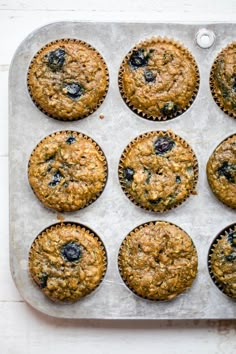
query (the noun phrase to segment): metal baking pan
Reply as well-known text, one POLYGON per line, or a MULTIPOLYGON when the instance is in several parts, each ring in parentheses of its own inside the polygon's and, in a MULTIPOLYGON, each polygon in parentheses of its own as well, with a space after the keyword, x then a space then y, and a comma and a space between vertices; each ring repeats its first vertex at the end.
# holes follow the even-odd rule
POLYGON ((235 212, 217 201, 208 187, 205 169, 206 163, 213 150, 224 138, 235 132, 236 121, 223 113, 213 100, 209 87, 209 76, 211 65, 218 52, 229 43, 236 39, 236 24, 196 24, 192 25, 174 24, 145 23, 59 22, 47 25, 31 33, 18 48, 12 61, 9 77, 9 121, 10 185, 10 254, 11 272, 17 287, 26 302, 38 310, 52 316, 64 318, 142 319, 200 319, 235 318, 236 312, 235 302, 220 292, 209 277, 207 266, 207 256, 209 247, 216 234, 222 229, 235 221, 235 212), (200 70, 200 89, 192 106, 182 115, 172 120, 164 122, 155 122, 140 118, 127 107, 120 96, 117 79, 120 63, 129 50, 138 42, 153 36, 166 36, 180 41, 190 50, 196 59, 200 70), (38 110, 31 100, 27 90, 26 77, 28 66, 34 54, 48 42, 56 39, 69 37, 82 39, 94 46, 103 56, 109 68, 110 86, 106 99, 100 108, 90 116, 80 121, 63 122, 48 117, 38 110), (118 179, 118 162, 123 149, 134 138, 142 132, 171 129, 186 140, 192 147, 197 155, 200 170, 197 196, 192 196, 183 204, 174 210, 163 214, 155 214, 141 209, 133 205, 122 192, 118 179), (102 148, 108 160, 109 174, 108 182, 102 195, 93 204, 78 212, 59 214, 44 208, 31 191, 27 178, 27 166, 29 157, 36 144, 48 134, 62 129, 77 130, 92 137, 102 148), (117 260, 118 249, 123 239, 134 227, 152 220, 165 220, 175 223, 186 231, 193 239, 198 251, 199 261, 198 276, 191 289, 170 302, 155 302, 142 299, 133 294, 123 283, 118 273, 117 260), (33 239, 46 227, 59 220, 78 222, 89 226, 99 235, 105 244, 108 256, 108 268, 104 281, 98 290, 74 304, 68 305, 54 303, 47 299, 33 283, 28 274, 28 252, 33 239), (210 38, 203 38, 202 48, 196 43, 196 33, 205 28, 214 32, 215 40, 211 47, 203 48, 210 38), (98 118, 102 112, 104 119, 98 118))

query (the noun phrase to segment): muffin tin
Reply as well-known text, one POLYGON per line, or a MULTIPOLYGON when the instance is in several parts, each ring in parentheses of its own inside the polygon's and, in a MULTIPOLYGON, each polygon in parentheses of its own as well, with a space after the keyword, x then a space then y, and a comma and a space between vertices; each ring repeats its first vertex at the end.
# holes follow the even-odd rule
POLYGON ((236 38, 236 24, 197 24, 193 25, 146 23, 57 22, 43 27, 30 34, 18 48, 12 62, 9 77, 9 90, 10 216, 10 252, 11 272, 17 287, 25 301, 38 310, 52 316, 64 318, 151 319, 184 319, 235 318, 236 312, 235 301, 221 294, 212 282, 207 270, 207 254, 214 235, 226 226, 235 222, 235 211, 226 207, 213 196, 207 183, 206 164, 215 146, 228 136, 235 133, 235 120, 224 114, 214 101, 210 93, 209 80, 210 71, 213 61, 221 49, 236 38), (148 121, 139 117, 128 108, 121 98, 118 86, 118 73, 121 62, 129 50, 137 43, 153 36, 164 36, 178 40, 188 48, 196 59, 200 72, 200 89, 194 102, 186 112, 173 120, 164 122, 148 121), (62 122, 48 117, 38 110, 32 101, 27 89, 27 70, 33 55, 46 43, 61 38, 77 38, 87 42, 96 48, 102 55, 108 66, 110 77, 110 84, 107 96, 99 109, 90 116, 80 121, 62 122), (139 135, 149 131, 171 129, 189 143, 197 155, 199 166, 198 195, 192 197, 179 207, 161 215, 146 211, 133 205, 123 193, 118 180, 118 163, 123 150, 132 139, 139 135), (39 141, 49 134, 60 130, 76 130, 93 138, 102 148, 107 158, 109 173, 107 184, 103 193, 93 204, 77 212, 60 214, 43 207, 32 192, 27 179, 27 165, 30 154, 39 141), (120 244, 126 235, 140 224, 159 219, 175 223, 189 234, 197 248, 199 260, 198 275, 191 289, 171 302, 157 302, 141 299, 127 289, 118 272, 117 258, 120 244), (108 269, 102 284, 97 291, 72 305, 65 305, 54 303, 47 299, 33 283, 28 272, 28 254, 32 241, 42 230, 59 220, 81 223, 93 229, 101 238, 106 248, 108 259, 108 269), (215 37, 215 43, 210 48, 201 48, 196 41, 196 35, 202 28, 212 31, 215 37))

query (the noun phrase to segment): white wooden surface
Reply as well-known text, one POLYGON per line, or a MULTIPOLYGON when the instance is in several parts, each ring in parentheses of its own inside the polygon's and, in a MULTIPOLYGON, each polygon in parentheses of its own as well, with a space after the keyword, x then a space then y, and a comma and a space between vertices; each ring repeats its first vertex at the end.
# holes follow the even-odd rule
POLYGON ((7 122, 8 118, 7 107, 8 72, 11 59, 16 48, 28 33, 36 28, 52 21, 65 20, 136 21, 152 20, 162 22, 205 22, 220 21, 236 22, 236 0, 230 0, 134 0, 82 0, 69 0, 65 1, 55 0, 0 0, 0 181, 1 221, 0 272, 0 354, 50 354, 54 353, 61 354, 67 352, 71 354, 82 352, 87 354, 130 353, 141 354, 148 350, 162 354, 188 353, 231 354, 236 354, 236 321, 103 321, 93 320, 81 321, 69 321, 50 318, 37 312, 24 303, 14 285, 9 271, 8 242, 8 130, 7 122))

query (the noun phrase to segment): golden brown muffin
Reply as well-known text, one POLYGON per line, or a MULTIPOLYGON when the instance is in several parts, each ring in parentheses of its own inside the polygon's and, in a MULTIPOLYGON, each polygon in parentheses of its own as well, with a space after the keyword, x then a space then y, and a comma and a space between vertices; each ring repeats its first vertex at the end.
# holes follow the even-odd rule
POLYGON ((179 205, 191 194, 196 194, 195 189, 198 176, 198 166, 196 157, 190 146, 181 138, 170 131, 154 131, 139 136, 130 142, 130 143, 125 149, 121 157, 119 165, 119 178, 123 190, 130 200, 139 206, 145 209, 156 212, 163 212, 179 205))
POLYGON ((221 51, 216 58, 211 69, 210 80, 210 86, 213 97, 215 101, 222 110, 227 114, 232 117, 236 118, 236 55, 236 42, 233 42, 221 51))
POLYGON ((125 57, 121 65, 119 73, 119 86, 122 97, 128 106, 136 113, 145 118, 155 120, 165 120, 174 118, 182 113, 191 105, 195 98, 199 87, 199 73, 197 65, 191 53, 179 43, 171 39, 157 37, 142 42, 135 46, 125 57))
POLYGON ((102 151, 95 141, 83 134, 73 131, 61 131, 52 134, 43 139, 36 147, 32 153, 29 161, 28 170, 28 177, 31 187, 38 198, 46 207, 54 209, 58 211, 73 211, 81 209, 96 200, 102 192, 106 183, 107 173, 107 166, 106 159, 102 151))
POLYGON ((108 88, 108 70, 105 62, 97 50, 87 43, 76 39, 60 39, 49 43, 39 50, 32 60, 28 72, 28 88, 32 99, 39 109, 51 117, 63 120, 74 120, 86 117, 95 111, 102 103, 106 95, 108 88))
POLYGON ((236 207, 236 135, 233 135, 219 144, 210 157, 207 164, 207 173, 208 181, 212 191, 219 200, 228 206, 235 209, 236 207))
POLYGON ((103 243, 98 237, 92 233, 90 229, 82 225, 66 223, 67 224, 59 223, 46 229, 37 236, 31 246, 29 254, 29 271, 31 276, 36 283, 47 297, 54 301, 65 302, 74 302, 92 292, 101 282, 105 274, 107 261, 106 254, 103 243))
POLYGON ((141 225, 129 233, 122 243, 120 248, 118 260, 120 273, 122 278, 128 287, 136 294, 144 298, 152 300, 171 300, 191 286, 197 274, 197 270, 198 262, 196 249, 189 235, 177 226, 168 222, 162 221, 156 221, 141 225))
POLYGON ((225 294, 236 300, 236 224, 234 223, 224 229, 221 233, 217 235, 210 247, 208 258, 209 272, 212 279, 218 288, 225 294))

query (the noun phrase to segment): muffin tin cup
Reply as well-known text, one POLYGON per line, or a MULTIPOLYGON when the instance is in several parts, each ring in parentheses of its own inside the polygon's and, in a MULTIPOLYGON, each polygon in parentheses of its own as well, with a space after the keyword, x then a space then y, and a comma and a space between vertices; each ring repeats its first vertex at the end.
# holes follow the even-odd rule
POLYGON ((28 181, 31 188, 31 189, 36 197, 43 205, 46 208, 60 212, 72 212, 84 209, 85 208, 97 200, 103 192, 105 188, 107 182, 108 176, 108 166, 105 154, 101 148, 93 139, 86 135, 80 132, 76 131, 66 130, 62 130, 64 131, 58 131, 51 134, 42 139, 36 146, 32 152, 29 159, 28 166, 28 181), (31 184, 29 181, 29 175, 30 161, 36 149, 45 142, 48 138, 56 135, 60 135, 63 132, 70 133, 79 137, 82 137, 92 143, 93 145, 103 158, 104 166, 105 177, 103 185, 101 189, 96 195, 94 198, 93 198, 87 203, 82 207, 78 208, 73 208, 70 210, 63 210, 59 208, 53 208, 45 204, 46 203, 42 200, 40 198, 36 193, 31 184))
POLYGON ((232 48, 236 48, 236 42, 233 42, 229 44, 224 48, 220 51, 215 59, 211 68, 210 76, 209 81, 210 88, 211 92, 213 98, 216 103, 224 113, 233 118, 236 119, 236 109, 235 112, 231 110, 231 111, 225 108, 223 103, 222 102, 221 98, 221 94, 217 93, 217 91, 214 84, 214 75, 217 63, 220 58, 223 54, 227 52, 228 49, 232 48))
POLYGON ((28 69, 27 78, 27 82, 28 92, 33 102, 39 110, 47 116, 54 119, 62 121, 66 121, 70 122, 73 121, 80 120, 89 116, 97 110, 102 104, 106 97, 108 91, 109 85, 109 74, 107 65, 100 53, 92 46, 89 44, 81 40, 73 38, 63 38, 48 43, 39 50, 32 59, 28 69), (78 117, 70 118, 65 118, 56 116, 49 113, 44 109, 38 103, 34 98, 30 84, 29 75, 30 70, 32 66, 40 53, 46 49, 44 48, 49 48, 54 44, 58 44, 63 43, 75 43, 82 44, 83 46, 96 53, 97 56, 104 66, 105 71, 106 75, 106 82, 107 82, 105 91, 103 97, 98 101, 96 106, 88 113, 85 114, 78 117))
POLYGON ((208 174, 209 163, 212 156, 220 145, 228 140, 233 137, 236 136, 236 134, 231 134, 219 143, 214 150, 210 156, 209 156, 206 167, 206 171, 208 184, 210 188, 211 191, 218 200, 226 206, 231 209, 235 210, 236 208, 235 206, 235 208, 232 206, 226 203, 225 202, 222 198, 220 198, 218 194, 213 190, 211 184, 208 174))
POLYGON ((213 240, 209 248, 208 254, 207 263, 209 274, 213 282, 220 291, 225 295, 235 301, 236 301, 236 299, 229 295, 225 289, 225 285, 221 282, 217 280, 212 270, 211 262, 211 258, 214 251, 214 249, 218 243, 221 239, 228 235, 228 233, 232 231, 236 231, 236 223, 234 223, 226 227, 220 232, 217 235, 213 240))
MULTIPOLYGON (((73 303, 79 301, 84 298, 91 295, 92 293, 93 295, 95 291, 97 291, 100 286, 101 285, 106 274, 107 268, 107 254, 106 249, 103 242, 99 236, 89 227, 79 223, 75 222, 63 221, 65 222, 56 223, 51 225, 47 227, 38 234, 33 241, 30 248, 28 256, 28 267, 29 273, 33 282, 34 282, 40 290, 40 287, 36 279, 36 278, 33 277, 30 264, 31 259, 31 255, 32 255, 35 249, 35 245, 39 239, 43 237, 44 235, 48 233, 46 232, 52 229, 60 229, 61 226, 66 225, 77 228, 78 227, 85 230, 98 241, 98 245, 103 249, 103 258, 104 270, 99 282, 96 287, 95 287, 88 293, 80 298, 77 299, 72 301, 60 301, 56 298, 50 297, 46 294, 43 295, 47 296, 51 301, 58 303, 59 304, 73 303)), ((41 291, 43 292, 42 288, 41 291)))
MULTIPOLYGON (((143 296, 137 292, 136 291, 132 286, 130 286, 128 281, 123 275, 122 267, 121 262, 121 257, 122 249, 127 241, 131 236, 134 233, 145 227, 150 225, 154 225, 159 222, 161 222, 167 225, 172 225, 174 226, 185 233, 192 241, 191 237, 180 227, 177 225, 173 223, 162 220, 156 220, 154 221, 150 221, 140 225, 136 227, 131 231, 129 233, 123 240, 120 246, 118 256, 118 269, 122 280, 126 286, 132 293, 140 298, 153 302, 168 303, 173 301, 178 297, 182 296, 183 295, 188 291, 190 290, 196 277, 197 277, 197 272, 199 271, 196 271, 196 276, 193 278, 192 283, 190 287, 186 287, 182 292, 178 294, 174 297, 170 299, 153 299, 147 296, 143 296)), ((193 241, 192 242, 192 243, 197 255, 197 251, 193 241)), ((198 261, 198 255, 197 257, 197 263, 198 261)))
POLYGON ((171 120, 183 114, 193 103, 197 95, 199 89, 200 81, 200 76, 198 67, 196 62, 194 58, 188 49, 184 47, 181 43, 172 39, 165 37, 153 37, 143 41, 139 43, 134 47, 130 50, 123 60, 120 66, 118 77, 118 82, 119 90, 123 100, 130 109, 139 116, 145 119, 156 121, 164 121, 171 120), (174 114, 166 116, 163 115, 157 116, 150 115, 135 107, 126 95, 123 85, 123 80, 124 66, 130 58, 134 51, 138 50, 142 46, 148 45, 154 43, 152 44, 160 43, 164 43, 173 44, 185 54, 188 59, 190 59, 195 69, 196 75, 196 84, 194 89, 193 94, 186 107, 182 108, 182 109, 175 112, 174 114))
POLYGON ((119 161, 118 170, 119 179, 121 187, 123 191, 130 201, 140 208, 156 213, 163 213, 171 210, 176 208, 182 204, 187 200, 190 195, 196 195, 197 193, 196 189, 198 180, 198 171, 199 173, 197 157, 189 144, 183 139, 179 136, 172 132, 171 130, 163 131, 153 131, 145 133, 135 138, 127 145, 122 154, 119 161), (191 152, 193 159, 193 171, 194 175, 193 188, 188 191, 188 195, 181 201, 166 208, 162 210, 155 210, 152 208, 148 208, 137 202, 135 198, 127 191, 126 184, 125 179, 124 181, 123 171, 125 167, 124 164, 124 160, 127 153, 132 147, 136 142, 141 141, 145 137, 157 137, 160 136, 167 136, 171 138, 176 141, 181 142, 182 145, 191 152))

